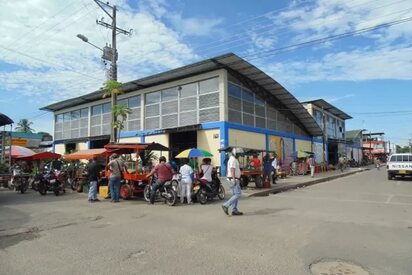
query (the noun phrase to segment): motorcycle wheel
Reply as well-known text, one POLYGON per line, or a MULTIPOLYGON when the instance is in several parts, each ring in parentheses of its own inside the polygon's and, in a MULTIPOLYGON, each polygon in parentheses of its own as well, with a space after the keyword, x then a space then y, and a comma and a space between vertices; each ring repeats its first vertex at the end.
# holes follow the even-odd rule
POLYGON ((225 190, 223 186, 221 185, 220 184, 218 191, 218 197, 220 200, 224 200, 225 198, 225 190))
POLYGON ((75 186, 75 182, 76 182, 74 179, 70 178, 68 178, 67 181, 70 185, 70 189, 71 187, 72 191, 76 191, 77 190, 75 186))
POLYGON ((79 180, 75 180, 74 183, 74 187, 77 192, 80 193, 83 191, 83 186, 79 180))
POLYGON ((23 194, 24 194, 27 189, 27 182, 23 180, 21 182, 20 189, 20 193, 23 194))
POLYGON ((173 189, 176 193, 178 193, 179 183, 177 180, 172 180, 171 183, 171 185, 173 189))
POLYGON ((47 194, 47 191, 45 187, 44 183, 40 182, 38 188, 39 193, 42 195, 42 196, 47 194))
POLYGON ((57 180, 53 188, 53 193, 54 191, 55 196, 58 196, 60 192, 59 187, 60 183, 58 183, 57 180))
POLYGON ((150 185, 146 185, 144 189, 144 199, 148 202, 150 202, 150 194, 151 190, 150 185))
POLYGON ((167 189, 167 195, 168 197, 166 199, 166 203, 170 206, 174 206, 176 204, 177 200, 177 194, 173 189, 169 189, 168 191, 167 189))
POLYGON ((207 203, 207 197, 205 193, 201 191, 197 194, 197 199, 200 203, 201 204, 203 205, 207 203))

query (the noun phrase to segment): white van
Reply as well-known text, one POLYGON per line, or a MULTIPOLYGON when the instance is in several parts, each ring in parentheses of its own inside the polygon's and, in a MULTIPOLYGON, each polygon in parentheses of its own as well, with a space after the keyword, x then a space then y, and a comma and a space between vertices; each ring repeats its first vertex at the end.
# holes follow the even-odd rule
POLYGON ((405 154, 393 154, 389 157, 389 161, 387 163, 387 174, 388 180, 391 180, 394 176, 399 175, 403 177, 406 176, 412 176, 412 154, 408 153, 403 153, 405 154))

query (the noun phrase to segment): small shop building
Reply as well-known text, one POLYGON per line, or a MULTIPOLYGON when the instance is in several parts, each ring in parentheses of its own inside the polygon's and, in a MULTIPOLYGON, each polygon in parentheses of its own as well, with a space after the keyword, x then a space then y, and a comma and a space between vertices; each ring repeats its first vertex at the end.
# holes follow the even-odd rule
MULTIPOLYGON (((275 80, 256 67, 234 54, 230 53, 162 73, 125 83, 122 88, 124 93, 118 96, 118 104, 127 105, 133 112, 127 118, 124 129, 120 132, 120 142, 157 142, 172 149, 168 157, 173 157, 182 150, 195 147, 210 151, 213 155, 213 165, 221 167, 221 172, 225 171, 225 154, 217 152, 219 148, 231 146, 252 148, 276 152, 278 158, 282 160, 299 150, 306 151, 313 151, 314 143, 323 142, 316 138, 323 135, 321 127, 296 98, 275 80)), ((110 98, 102 99, 103 89, 88 94, 56 103, 41 108, 54 113, 54 151, 62 154, 83 149, 101 148, 109 142, 111 122, 111 111, 110 98)))

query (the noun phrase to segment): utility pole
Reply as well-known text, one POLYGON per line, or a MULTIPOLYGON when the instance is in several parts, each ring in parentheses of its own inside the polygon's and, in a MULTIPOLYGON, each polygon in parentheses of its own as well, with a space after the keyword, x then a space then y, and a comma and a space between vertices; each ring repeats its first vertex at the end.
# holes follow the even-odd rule
MULTIPOLYGON (((95 3, 112 19, 112 23, 110 25, 102 20, 96 20, 97 24, 109 29, 112 29, 112 43, 111 48, 106 46, 104 50, 103 58, 111 61, 111 67, 110 80, 117 81, 117 62, 118 56, 116 44, 116 36, 118 32, 125 35, 131 35, 132 29, 128 31, 117 27, 116 20, 116 12, 117 10, 116 5, 111 6, 107 3, 105 3, 99 0, 94 0, 95 3), (112 14, 106 11, 105 7, 112 9, 112 14)), ((112 121, 110 138, 110 142, 116 142, 117 132, 114 126, 117 119, 114 115, 113 111, 114 107, 117 103, 117 94, 113 93, 111 97, 112 121)))

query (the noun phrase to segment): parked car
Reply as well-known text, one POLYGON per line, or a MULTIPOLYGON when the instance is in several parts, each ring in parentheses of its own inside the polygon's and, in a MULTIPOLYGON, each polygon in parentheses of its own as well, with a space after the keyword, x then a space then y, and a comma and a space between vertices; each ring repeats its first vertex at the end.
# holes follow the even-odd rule
POLYGON ((410 153, 404 153, 402 154, 393 154, 389 157, 389 161, 387 163, 387 177, 390 181, 393 177, 398 176, 404 177, 407 176, 412 176, 412 154, 410 153))

